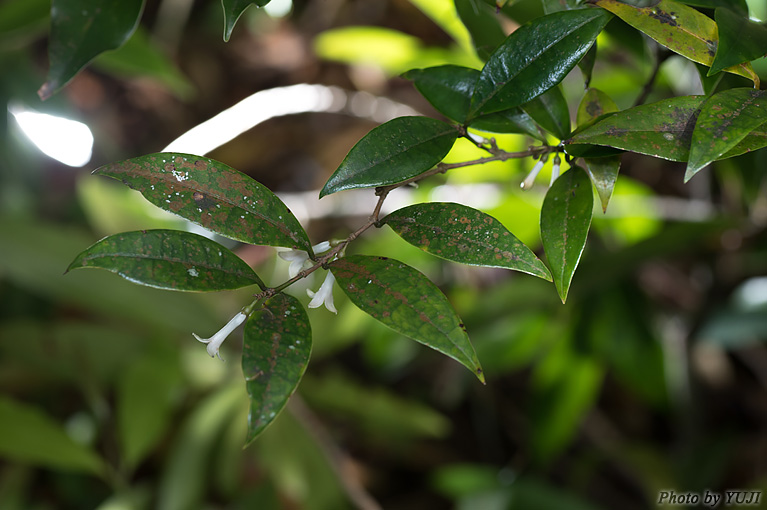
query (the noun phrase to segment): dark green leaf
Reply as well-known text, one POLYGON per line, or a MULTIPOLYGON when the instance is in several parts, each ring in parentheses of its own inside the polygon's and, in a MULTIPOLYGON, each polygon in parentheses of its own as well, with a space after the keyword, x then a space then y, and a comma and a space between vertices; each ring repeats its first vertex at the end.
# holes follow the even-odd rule
POLYGON ((580 61, 578 62, 578 66, 582 73, 584 77, 585 87, 589 87, 591 80, 594 66, 596 61, 597 53, 597 43, 595 42, 580 61))
POLYGON ((576 9, 585 7, 583 0, 542 0, 544 12, 547 14, 563 11, 576 9))
POLYGON ((287 247, 311 252, 311 244, 306 233, 288 208, 269 190, 258 182, 222 163, 196 155, 169 153, 156 153, 106 165, 96 170, 95 174, 112 177, 139 191, 153 204, 227 237, 251 244, 287 247))
POLYGON ((398 261, 384 257, 353 255, 335 261, 328 266, 341 287, 353 303, 362 310, 387 326, 456 360, 468 368, 484 383, 484 374, 463 324, 442 292, 420 272, 398 261))
MULTIPOLYGON (((613 13, 627 23, 669 49, 695 62, 711 66, 717 50, 718 40, 717 27, 715 22, 702 13, 688 6, 673 0, 662 0, 646 7, 637 7, 615 0, 594 0, 595 4, 613 13)), ((758 89, 759 78, 749 62, 724 69, 727 71, 753 80, 758 89)))
POLYGON ((529 136, 540 140, 544 140, 545 136, 538 128, 534 120, 524 111, 519 106, 511 109, 482 116, 476 118, 470 122, 470 127, 483 131, 494 133, 514 133, 525 134, 529 136))
POLYGON ((692 134, 692 140, 688 162, 684 180, 687 181, 701 169, 736 147, 749 133, 767 122, 767 92, 746 88, 724 90, 709 98, 703 103, 692 134))
POLYGON ((487 4, 483 4, 474 0, 454 0, 459 17, 470 33, 476 52, 480 59, 486 61, 492 53, 504 40, 506 36, 500 24, 496 15, 487 4))
POLYGON ((47 79, 38 92, 41 99, 46 100, 72 79, 85 65, 102 52, 118 48, 129 39, 136 28, 143 9, 144 0, 126 0, 107 2, 99 0, 53 0, 51 7, 51 27, 48 50, 50 65, 47 79))
POLYGON ((356 144, 326 183, 320 193, 321 197, 343 190, 381 186, 398 183, 417 176, 433 167, 447 155, 459 135, 458 130, 452 126, 438 120, 425 117, 400 117, 385 123, 373 129, 356 144))
POLYGON ((93 474, 103 474, 104 463, 92 450, 73 441, 67 434, 62 426, 55 422, 41 410, 23 403, 16 402, 6 397, 0 397, 0 456, 28 465, 37 465, 55 469, 83 471, 93 474))
POLYGON ((712 75, 726 68, 754 60, 763 56, 767 53, 767 26, 751 21, 746 14, 739 14, 727 8, 718 7, 715 12, 715 20, 718 27, 719 43, 708 76, 712 75))
POLYGON ((619 111, 615 102, 606 94, 598 89, 588 88, 578 107, 576 117, 576 121, 579 128, 587 125, 603 115, 619 111))
POLYGON ((465 121, 475 83, 479 75, 479 70, 453 65, 445 65, 421 69, 415 69, 404 73, 403 77, 413 81, 416 88, 436 109, 447 117, 461 124, 465 121))
POLYGON ((480 211, 460 204, 450 203, 424 203, 403 208, 390 214, 382 220, 382 224, 388 224, 397 234, 410 243, 434 255, 457 262, 473 265, 514 269, 551 281, 551 276, 548 270, 529 248, 520 241, 496 219, 480 211))
POLYGON ((270 424, 275 420, 295 390, 305 371, 310 357, 312 345, 312 335, 309 319, 303 307, 295 297, 280 293, 265 301, 262 309, 255 312, 245 324, 242 368, 250 401, 248 424, 247 444, 253 441, 270 424))
POLYGON ((268 4, 270 0, 222 0, 222 4, 224 16, 224 33, 223 37, 224 41, 228 41, 236 23, 245 10, 252 4, 262 7, 268 4))
POLYGON ((586 169, 598 193, 603 211, 606 211, 610 199, 620 170, 621 158, 618 156, 608 156, 610 157, 592 158, 585 158, 586 169))
POLYGON ((608 116, 576 134, 565 143, 569 146, 577 144, 603 145, 654 156, 674 161, 687 161, 693 128, 702 104, 706 98, 702 96, 683 96, 660 101, 656 103, 634 107, 608 116))
POLYGON ((103 239, 77 255, 66 271, 84 267, 99 267, 116 273, 131 282, 152 287, 180 291, 207 291, 233 289, 256 284, 264 289, 264 284, 251 268, 241 259, 219 244, 196 234, 171 230, 153 230, 120 233, 103 239))
POLYGON ((713 9, 720 7, 724 7, 732 9, 747 16, 749 8, 746 0, 683 0, 680 2, 692 6, 713 9))
POLYGON ((524 104, 558 84, 582 58, 611 17, 607 11, 600 9, 582 9, 551 14, 534 20, 513 32, 491 56, 481 73, 472 97, 469 117, 500 111, 524 104))
POLYGON ((565 139, 570 133, 570 117, 567 103, 559 87, 554 87, 521 107, 528 115, 544 129, 560 139, 565 139))
POLYGON ((593 193, 590 180, 585 171, 576 166, 572 168, 557 179, 547 193, 542 206, 540 223, 542 243, 549 263, 560 298, 564 304, 575 271, 586 243, 593 212, 593 193))

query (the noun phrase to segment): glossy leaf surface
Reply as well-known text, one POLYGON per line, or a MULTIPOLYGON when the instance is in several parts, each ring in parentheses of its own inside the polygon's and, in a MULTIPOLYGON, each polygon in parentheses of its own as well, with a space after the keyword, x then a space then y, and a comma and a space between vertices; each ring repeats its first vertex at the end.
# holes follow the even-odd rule
POLYGON ((600 9, 584 9, 554 13, 536 19, 514 31, 492 55, 481 72, 471 100, 470 117, 500 111, 526 103, 558 84, 586 53, 611 17, 607 11, 600 9))
POLYGON ((394 259, 359 255, 352 255, 335 261, 328 265, 339 285, 354 304, 362 310, 387 326, 456 360, 468 368, 484 383, 484 375, 478 359, 463 324, 444 294, 425 276, 416 270, 394 259))
POLYGON ((731 150, 752 131, 767 122, 767 91, 761 91, 745 88, 738 88, 723 91, 707 99, 702 106, 693 131, 689 159, 685 175, 685 182, 701 169, 731 150))
POLYGON ((436 109, 447 117, 459 123, 463 124, 466 119, 475 83, 479 75, 479 71, 475 69, 452 65, 445 65, 421 69, 411 70, 403 74, 404 78, 412 80, 416 88, 429 102, 436 109))
POLYGON ((708 75, 712 75, 726 68, 759 58, 767 54, 767 26, 752 21, 744 14, 739 14, 727 8, 719 8, 715 12, 715 19, 718 29, 719 43, 708 75))
POLYGON ((102 52, 118 48, 129 39, 136 28, 143 10, 144 0, 125 0, 106 2, 99 0, 53 0, 51 7, 51 27, 48 51, 50 64, 47 79, 38 92, 41 99, 46 100, 72 79, 85 65, 102 52))
POLYGON ((247 443, 253 441, 267 426, 273 422, 297 387, 306 369, 312 349, 312 334, 308 316, 302 305, 295 297, 280 293, 267 300, 261 310, 256 310, 245 325, 242 368, 250 401, 248 424, 247 443))
MULTIPOLYGON (((603 211, 606 211, 619 172, 621 160, 618 155, 598 158, 584 158, 586 169, 598 193, 603 211)), ((587 125, 603 115, 616 112, 618 108, 614 101, 606 94, 600 90, 591 88, 586 91, 579 105, 577 112, 577 122, 579 126, 587 125)))
POLYGON ((487 5, 471 0, 454 0, 455 7, 461 20, 468 30, 471 36, 474 47, 480 59, 486 61, 497 47, 503 42, 506 36, 497 18, 487 5))
POLYGON ((526 112, 531 118, 547 131, 560 139, 566 138, 570 132, 570 118, 568 106, 560 87, 554 87, 531 101, 521 106, 522 110, 526 112))
POLYGON ((542 206, 540 223, 542 242, 558 293, 564 304, 566 300, 571 282, 585 246, 593 212, 593 193, 588 175, 580 167, 573 167, 557 179, 547 193, 542 206))
MULTIPOLYGON (((669 49, 695 62, 711 66, 717 51, 718 39, 716 22, 693 8, 673 0, 661 0, 656 4, 646 7, 635 7, 616 0, 594 0, 595 4, 610 11, 627 23, 669 49)), ((760 80, 748 62, 724 70, 753 80, 757 88, 760 80)))
POLYGON ((320 192, 320 197, 343 190, 374 187, 398 183, 417 176, 431 168, 441 161, 450 150, 458 136, 458 131, 453 126, 437 120, 425 117, 410 116, 397 118, 376 127, 361 139, 350 151, 320 192))
POLYGON ((105 465, 99 456, 89 448, 74 441, 67 433, 64 428, 39 409, 24 403, 14 401, 4 395, 0 400, 0 456, 23 464, 41 466, 49 468, 84 472, 97 475, 103 473, 105 465))
POLYGON ((270 0, 221 0, 224 16, 224 33, 223 37, 224 41, 228 41, 236 23, 245 10, 251 5, 262 7, 268 4, 270 0))
POLYGON ((687 161, 693 128, 705 96, 681 96, 646 105, 637 106, 608 116, 574 135, 565 144, 586 144, 603 145, 631 151, 675 161, 687 161))
POLYGON ((112 177, 141 192, 152 204, 227 237, 251 244, 278 246, 311 251, 311 244, 306 233, 288 208, 268 189, 248 176, 220 162, 194 155, 171 153, 156 153, 106 165, 96 170, 95 174, 112 177))
POLYGON ((264 287, 263 282, 245 262, 223 246, 200 235, 174 230, 152 230, 127 232, 106 237, 79 254, 66 270, 87 267, 98 267, 114 272, 134 283, 162 289, 182 291, 208 291, 233 289, 255 284, 264 287))
POLYGON ((536 139, 543 140, 545 137, 538 128, 531 116, 519 107, 515 107, 510 109, 478 117, 471 121, 469 126, 476 129, 492 133, 514 133, 525 134, 536 139))
POLYGON ((551 281, 551 276, 548 270, 529 248, 520 241, 497 220, 491 216, 480 211, 460 204, 433 202, 413 205, 396 211, 383 218, 382 223, 390 226, 397 234, 408 242, 429 253, 445 259, 471 265, 506 268, 521 271, 551 281))

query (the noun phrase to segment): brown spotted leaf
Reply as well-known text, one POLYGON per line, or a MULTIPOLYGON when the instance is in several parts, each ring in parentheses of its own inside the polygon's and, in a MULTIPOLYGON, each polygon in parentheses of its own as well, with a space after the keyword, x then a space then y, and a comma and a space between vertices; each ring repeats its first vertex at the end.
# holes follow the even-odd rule
POLYGON ((256 274, 245 262, 223 246, 200 235, 174 230, 148 230, 122 233, 106 237, 77 255, 67 270, 91 267, 102 268, 115 273, 134 283, 162 289, 182 291, 212 291, 234 289, 255 284, 264 289, 264 284, 256 274))
POLYGON ((444 294, 424 275, 403 263, 391 258, 353 255, 332 262, 329 267, 341 288, 356 306, 385 325, 458 361, 470 370, 484 383, 484 375, 478 359, 463 324, 444 294))
POLYGON ((220 162, 203 157, 186 154, 168 153, 156 153, 106 165, 98 169, 93 173, 114 178, 139 191, 153 204, 224 236, 250 244, 288 247, 311 252, 311 244, 306 233, 298 221, 281 200, 265 187, 248 176, 220 162))
POLYGON ((550 272, 531 250, 520 241, 495 218, 476 209, 455 203, 435 203, 417 204, 397 210, 384 218, 381 222, 390 226, 397 234, 408 242, 431 254, 453 261, 473 265, 505 268, 521 271, 551 281, 550 272))
POLYGON ((242 364, 242 368, 250 401, 246 444, 252 442, 267 426, 273 422, 284 407, 303 376, 310 357, 312 345, 312 335, 309 319, 304 308, 295 297, 280 293, 264 302, 262 309, 255 311, 245 325, 242 364))

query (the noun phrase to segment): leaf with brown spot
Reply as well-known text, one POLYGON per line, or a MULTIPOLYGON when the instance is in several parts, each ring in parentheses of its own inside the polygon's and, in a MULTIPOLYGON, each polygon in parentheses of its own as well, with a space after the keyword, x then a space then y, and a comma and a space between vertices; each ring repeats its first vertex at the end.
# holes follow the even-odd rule
MULTIPOLYGON (((669 49, 695 62, 708 66, 712 66, 718 45, 718 35, 717 26, 714 21, 695 9, 674 0, 661 0, 650 7, 637 7, 615 0, 594 0, 594 4, 608 10, 630 25, 669 49)), ((745 77, 755 82, 755 88, 759 88, 759 78, 750 63, 744 63, 724 69, 725 71, 745 77)))
POLYGON ((384 218, 380 223, 389 225, 400 237, 423 250, 439 257, 464 264, 511 269, 527 273, 551 281, 551 275, 546 267, 527 246, 520 241, 496 219, 478 210, 460 204, 435 202, 431 203, 417 204, 397 210, 384 218))
POLYGON ((195 155, 172 153, 156 153, 106 165, 95 170, 94 174, 112 177, 137 190, 154 205, 227 237, 250 244, 287 247, 311 252, 311 244, 307 235, 296 218, 279 198, 264 186, 246 175, 220 162, 195 155))
POLYGON ((543 246, 554 278, 554 282, 562 302, 566 301, 571 282, 585 246, 593 212, 593 193, 590 180, 585 171, 576 165, 558 178, 546 194, 541 210, 540 226, 543 246))
POLYGON ((242 368, 250 401, 247 438, 245 443, 250 443, 273 422, 285 406, 305 373, 312 349, 312 334, 308 316, 304 308, 295 297, 280 293, 265 301, 261 309, 256 311, 245 324, 242 363, 242 368))
POLYGON ((707 99, 702 106, 693 131, 690 153, 684 180, 686 182, 702 168, 724 155, 734 148, 754 130, 767 122, 767 91, 760 91, 746 88, 724 90, 707 99))
POLYGON ((264 289, 264 283, 245 262, 220 244, 199 235, 175 230, 148 230, 122 233, 106 237, 77 255, 67 270, 91 267, 102 268, 115 273, 134 283, 162 289, 181 291, 213 291, 234 289, 255 284, 264 289))
POLYGON ((385 325, 460 362, 470 370, 484 383, 484 375, 474 349, 460 319, 443 293, 425 276, 409 266, 391 258, 353 255, 332 262, 329 267, 343 291, 356 306, 385 325))
POLYGON ((575 152, 584 146, 602 145, 649 155, 675 161, 686 161, 688 157, 693 128, 701 106, 705 100, 705 96, 681 96, 631 108, 616 113, 610 114, 588 127, 578 131, 569 139, 565 141, 565 150, 569 153, 575 152), (571 147, 577 150, 571 152, 571 147))

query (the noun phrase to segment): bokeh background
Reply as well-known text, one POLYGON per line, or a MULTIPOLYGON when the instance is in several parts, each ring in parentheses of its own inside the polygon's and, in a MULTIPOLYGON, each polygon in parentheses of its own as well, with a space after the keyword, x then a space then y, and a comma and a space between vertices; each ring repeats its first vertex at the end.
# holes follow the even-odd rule
MULTIPOLYGON (((247 398, 239 365, 240 335, 233 335, 224 348, 225 363, 209 358, 190 333, 209 336, 248 301, 253 289, 211 294, 180 294, 139 287, 102 270, 63 273, 76 254, 104 236, 126 230, 193 227, 148 205, 137 193, 89 173, 102 164, 160 151, 182 134, 259 91, 305 83, 327 86, 324 104, 295 89, 269 102, 275 109, 266 120, 208 153, 271 188, 290 205, 315 242, 348 235, 372 212, 373 191, 344 192, 318 201, 317 191, 356 141, 381 121, 410 111, 440 117, 399 73, 440 63, 481 66, 449 0, 273 0, 269 10, 249 8, 225 44, 220 2, 209 0, 148 0, 139 30, 124 48, 102 55, 52 99, 42 103, 35 93, 46 79, 49 0, 3 0, 0 4, 0 103, 7 106, 0 129, 0 509, 337 509, 346 508, 439 509, 653 509, 661 490, 690 492, 767 489, 767 153, 760 151, 717 163, 683 186, 684 165, 641 156, 626 156, 608 213, 596 212, 587 249, 564 306, 552 285, 524 274, 462 266, 432 258, 383 229, 368 232, 350 251, 398 258, 424 272, 448 295, 467 327, 489 381, 484 387, 460 365, 374 322, 336 290, 337 317, 322 309, 310 311, 315 347, 307 373, 287 411, 251 446, 243 450, 247 398), (44 155, 22 130, 23 112, 41 112, 83 122, 93 133, 92 155, 73 167, 44 155)), ((523 193, 518 186, 534 162, 521 160, 464 168, 392 194, 389 208, 426 200, 458 201, 490 212, 532 248, 539 250, 538 215, 548 179, 546 168, 534 189, 523 193)), ((606 91, 623 109, 632 105, 652 70, 658 49, 616 20, 601 37, 592 86, 606 91)), ((665 57, 648 101, 702 91, 697 69, 680 57, 665 57)), ((228 244, 270 284, 285 281, 288 268, 272 248, 228 244)), ((522 0, 505 7, 507 31, 543 13, 539 1, 522 0)), ((583 78, 577 69, 563 83, 573 109, 583 93, 583 78)), ((520 135, 496 137, 506 150, 523 150, 531 142, 520 135)), ((473 160, 477 149, 459 142, 447 161, 473 160)), ((67 125, 42 136, 73 146, 67 125)), ((306 289, 320 285, 310 278, 288 290, 307 302, 306 289)), ((754 0, 751 15, 767 19, 767 7, 754 0)), ((757 72, 767 81, 767 62, 756 61, 757 72)))

